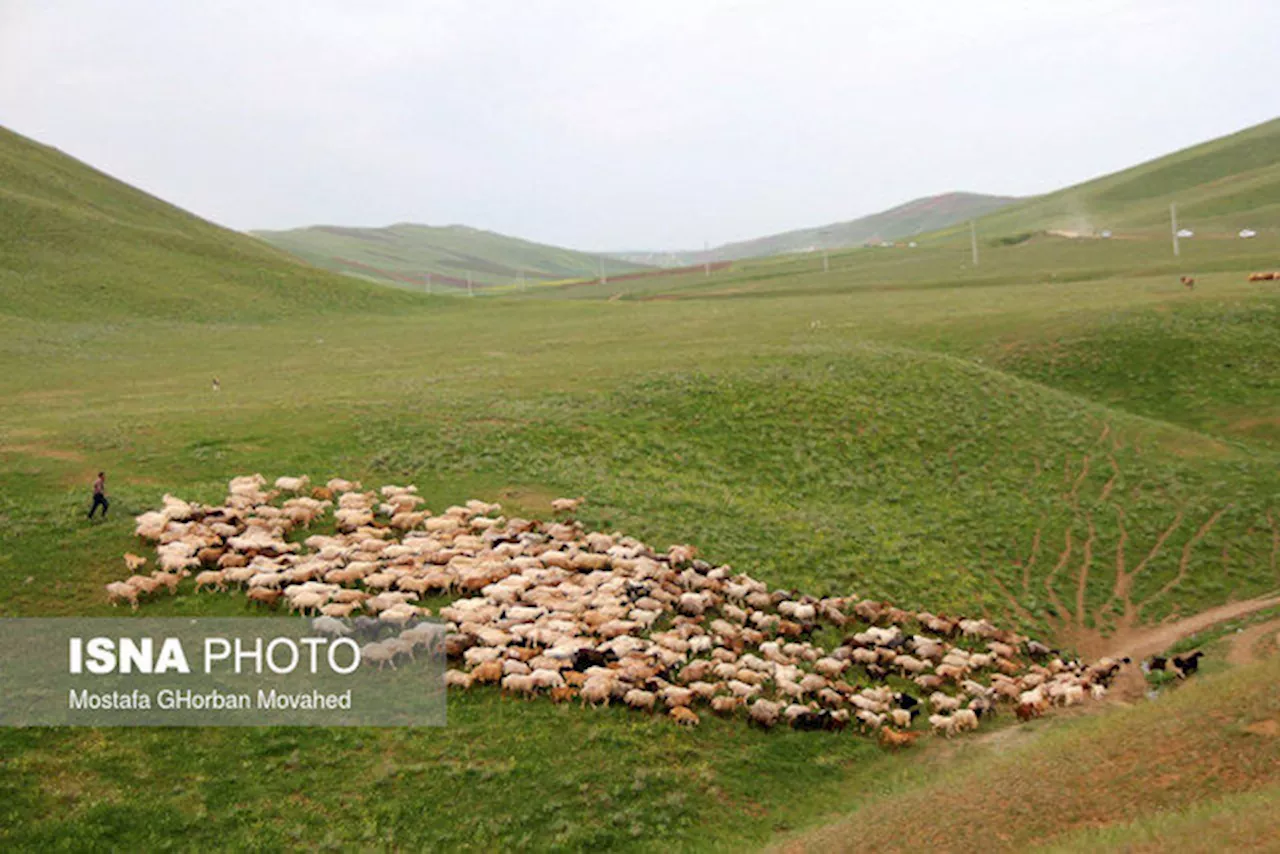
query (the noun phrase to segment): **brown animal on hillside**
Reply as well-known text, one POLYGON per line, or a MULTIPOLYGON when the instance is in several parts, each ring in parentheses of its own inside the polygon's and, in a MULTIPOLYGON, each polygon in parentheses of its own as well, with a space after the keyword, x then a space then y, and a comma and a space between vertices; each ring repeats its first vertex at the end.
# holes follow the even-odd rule
POLYGON ((554 512, 570 514, 576 512, 585 500, 582 496, 575 498, 561 498, 553 499, 551 503, 554 512))
POLYGON ((503 664, 499 661, 496 660, 484 662, 473 669, 471 673, 475 682, 481 684, 494 684, 499 683, 503 675, 503 664))
POLYGON ((670 716, 676 724, 684 726, 698 726, 700 722, 700 718, 696 713, 684 706, 676 706, 670 710, 670 716))
POLYGON ((216 565, 226 552, 224 548, 207 547, 201 549, 197 552, 196 556, 202 565, 209 566, 216 565))
POLYGON ((905 747, 911 746, 920 735, 915 732, 901 732, 888 727, 881 727, 879 735, 879 740, 884 747, 896 750, 905 747))
POLYGON ((1279 276, 1274 272, 1255 272, 1248 275, 1248 282, 1255 282, 1275 280, 1279 276))
POLYGON ((275 608, 282 595, 281 591, 263 587, 257 587, 249 590, 247 594, 247 598, 250 603, 255 602, 259 602, 265 604, 269 607, 275 608))
POLYGON ((1029 703, 1021 703, 1016 708, 1016 714, 1020 722, 1025 722, 1039 717, 1043 714, 1043 710, 1040 706, 1029 703))
POLYGON ((1185 276, 1185 275, 1180 277, 1180 282, 1189 290, 1194 288, 1196 281, 1193 277, 1185 276))
POLYGON ((125 553, 123 557, 127 568, 131 573, 135 573, 143 566, 147 563, 147 559, 131 553, 125 553))
POLYGON ((567 702, 576 697, 578 693, 577 689, 568 685, 563 686, 555 686, 550 689, 550 699, 555 703, 567 702))

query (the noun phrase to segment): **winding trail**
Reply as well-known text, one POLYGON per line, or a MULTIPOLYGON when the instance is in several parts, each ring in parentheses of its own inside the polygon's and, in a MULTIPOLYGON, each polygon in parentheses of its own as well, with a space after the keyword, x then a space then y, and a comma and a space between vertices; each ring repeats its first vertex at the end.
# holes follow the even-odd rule
POLYGON ((1257 647, 1261 641, 1269 636, 1280 634, 1280 618, 1249 627, 1235 636, 1227 655, 1228 663, 1237 666, 1251 663, 1259 658, 1256 652, 1257 647))
POLYGON ((1271 595, 1225 604, 1176 621, 1138 628, 1123 628, 1108 639, 1092 633, 1081 633, 1070 639, 1078 651, 1090 660, 1106 656, 1117 658, 1130 657, 1133 662, 1121 668, 1108 695, 1110 699, 1125 702, 1135 701, 1146 695, 1147 685, 1140 666, 1141 661, 1165 650, 1180 640, 1222 622, 1238 618, 1268 608, 1280 606, 1280 595, 1271 595))

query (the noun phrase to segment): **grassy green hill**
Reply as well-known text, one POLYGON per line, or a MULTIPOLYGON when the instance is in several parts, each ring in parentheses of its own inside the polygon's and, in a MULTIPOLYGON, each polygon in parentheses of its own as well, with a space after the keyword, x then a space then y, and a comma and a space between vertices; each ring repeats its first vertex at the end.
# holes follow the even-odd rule
POLYGON ((822 249, 836 249, 907 238, 926 232, 930 232, 998 210, 1018 200, 1012 197, 953 192, 914 200, 888 210, 849 221, 802 229, 722 245, 705 252, 625 252, 612 254, 628 260, 665 266, 685 266, 711 261, 757 258, 822 249))
POLYGON ((1254 241, 1268 243, 1274 256, 1275 241, 1280 238, 1280 118, 1206 142, 1131 168, 1006 207, 979 220, 983 237, 999 237, 1054 228, 1088 235, 1108 229, 1120 237, 1170 235, 1169 204, 1177 202, 1179 225, 1194 230, 1198 236, 1233 236, 1246 227, 1259 232, 1254 241))
POLYGON ((218 320, 255 319, 332 311, 389 311, 416 299, 412 294, 400 294, 309 267, 257 240, 214 225, 118 181, 54 149, 0 127, 0 315, 20 318, 92 321, 144 317, 218 320))
POLYGON ((282 231, 254 231, 255 236, 316 266, 360 276, 421 287, 430 273, 435 284, 446 289, 465 288, 468 275, 476 286, 513 284, 522 273, 531 282, 595 277, 602 271, 608 276, 644 269, 644 265, 528 241, 460 225, 440 227, 412 224, 399 224, 381 228, 358 228, 318 226, 282 231))
MULTIPOLYGON (((939 238, 918 249, 851 250, 834 256, 828 274, 814 256, 747 262, 727 271, 473 300, 425 300, 308 271, 140 196, 102 223, 98 207, 66 200, 60 233, 29 232, 44 249, 24 262, 22 309, 0 319, 0 615, 112 615, 101 585, 126 575, 120 554, 139 548, 130 515, 155 507, 164 493, 220 499, 230 476, 255 471, 416 483, 433 509, 473 496, 501 501, 510 513, 543 518, 555 494, 587 495, 583 522, 664 545, 681 541, 778 586, 854 593, 1023 626, 1074 647, 1280 587, 1279 284, 1247 284, 1244 271, 1271 264, 1260 241, 1194 240, 1175 264, 1161 238, 1087 242, 1045 236, 988 248, 974 270, 965 244, 939 238), (335 287, 324 312, 213 316, 191 308, 183 279, 136 266, 159 255, 181 272, 183 254, 165 244, 140 256, 130 242, 164 228, 163 213, 182 240, 251 259, 209 263, 245 290, 269 262, 335 287), (128 283, 129 308, 92 315, 57 297, 85 251, 92 276, 128 283), (88 483, 105 467, 114 506, 106 523, 85 524, 88 483), (404 300, 392 312, 350 304, 366 292, 404 300), (1187 268, 1200 280, 1189 292, 1176 279, 1187 268)), ((1248 798, 1280 783, 1270 745, 1262 751, 1241 729, 1277 715, 1274 665, 1232 671, 1162 701, 1076 723, 1052 719, 1001 733, 889 755, 860 735, 757 730, 710 716, 689 732, 658 716, 500 699, 491 689, 451 694, 445 730, 303 729, 12 730, 0 732, 0 844, 8 848, 153 848, 178 838, 191 847, 743 849, 849 815, 880 851, 928 805, 972 789, 973 825, 958 811, 928 843, 973 839, 996 851, 1048 840, 1088 847, 1104 823, 1122 840, 1204 823, 1232 813, 1274 835, 1277 819, 1248 798), (1032 811, 1006 808, 1027 781, 1032 811), (1100 769, 1076 785, 1083 756, 1100 769)), ((143 609, 146 615, 246 614, 243 595, 194 593, 191 584, 143 609)), ((63 166, 68 198, 119 198, 96 172, 63 166)), ((34 154, 21 161, 27 187, 48 185, 58 174, 34 154)), ((199 253, 184 263, 206 276, 199 253)))

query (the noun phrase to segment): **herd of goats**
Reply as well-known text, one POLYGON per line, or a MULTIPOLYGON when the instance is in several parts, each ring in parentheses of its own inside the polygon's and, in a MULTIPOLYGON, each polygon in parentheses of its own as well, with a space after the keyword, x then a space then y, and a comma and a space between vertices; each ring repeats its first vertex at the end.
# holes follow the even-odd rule
POLYGON ((701 560, 691 546, 675 545, 662 553, 627 535, 588 532, 573 518, 582 499, 556 499, 554 522, 501 516, 499 505, 474 500, 433 515, 412 485, 364 492, 359 483, 335 478, 313 489, 307 477, 281 477, 270 488, 260 474, 232 479, 221 505, 201 505, 165 495, 162 508, 137 517, 137 536, 155 544, 157 570, 142 575, 146 557, 124 555, 132 577, 106 585, 111 601, 136 605, 147 596, 176 591, 182 579, 194 574, 195 590, 243 589, 250 603, 311 615, 316 630, 373 638, 360 648, 365 664, 393 667, 434 635, 415 624, 432 614, 419 603, 429 597, 456 596, 433 616, 444 622, 449 688, 496 685, 509 694, 600 706, 615 703, 646 711, 664 710, 676 724, 696 726, 701 714, 740 715, 760 727, 836 730, 851 726, 876 734, 887 747, 907 746, 922 732, 918 716, 946 737, 973 729, 1004 705, 1025 721, 1056 705, 1070 706, 1101 698, 1123 662, 1105 658, 1089 665, 986 620, 954 618, 851 596, 818 598, 771 588, 744 573, 701 560), (301 535, 332 510, 333 534, 301 535))

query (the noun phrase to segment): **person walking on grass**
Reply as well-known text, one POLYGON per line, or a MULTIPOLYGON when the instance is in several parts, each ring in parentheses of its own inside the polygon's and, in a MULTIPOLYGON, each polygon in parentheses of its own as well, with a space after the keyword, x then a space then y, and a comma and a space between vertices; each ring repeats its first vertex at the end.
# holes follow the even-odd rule
POLYGON ((105 472, 99 472, 97 478, 94 482, 93 487, 93 502, 87 518, 92 519, 96 510, 100 507, 102 508, 102 517, 105 518, 109 508, 109 503, 105 493, 105 472))

